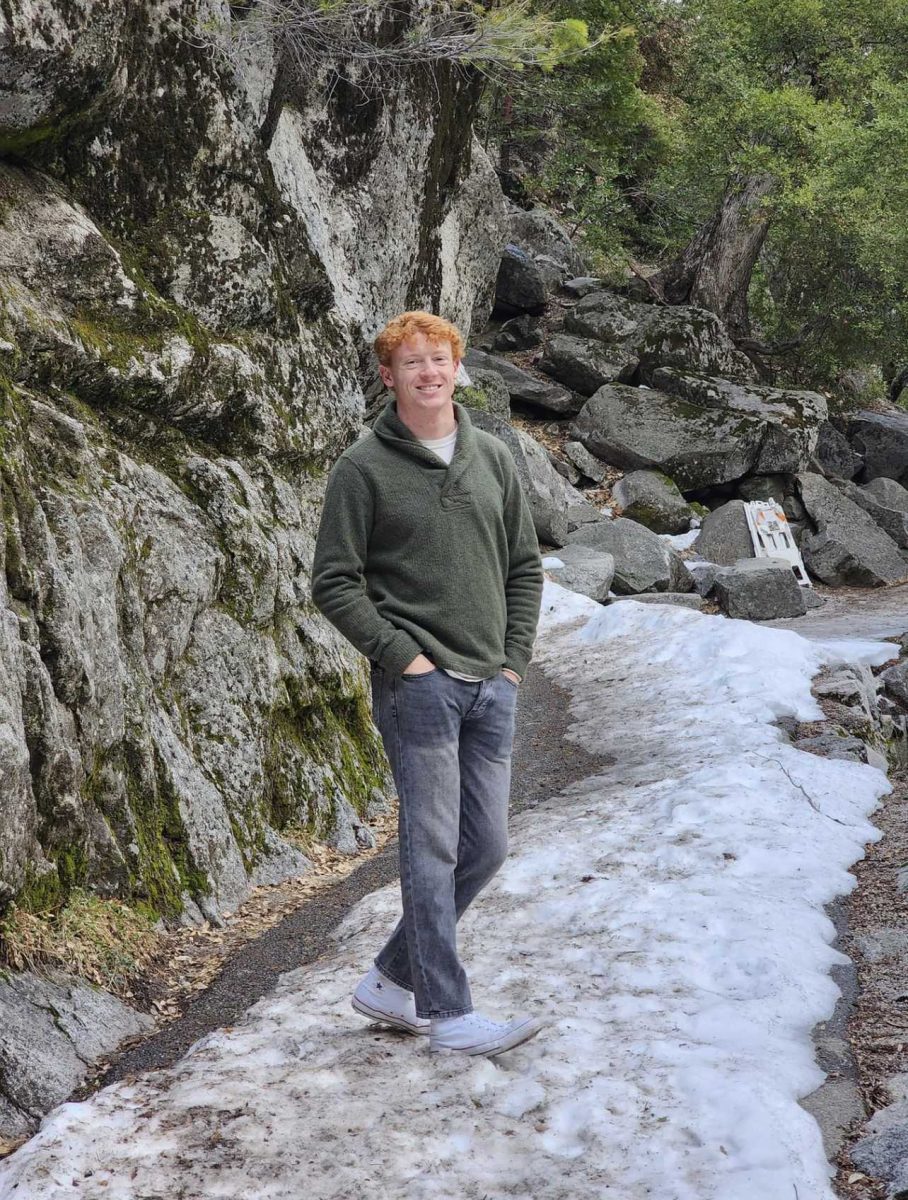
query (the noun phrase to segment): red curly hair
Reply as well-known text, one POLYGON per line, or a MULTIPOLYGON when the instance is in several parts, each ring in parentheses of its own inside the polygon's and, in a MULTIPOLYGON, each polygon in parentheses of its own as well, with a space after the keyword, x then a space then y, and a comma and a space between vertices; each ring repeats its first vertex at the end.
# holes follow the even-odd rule
POLYGON ((465 347, 463 337, 455 325, 440 317, 424 311, 417 310, 403 313, 390 320, 374 341, 374 349, 380 364, 384 366, 390 366, 393 352, 402 342, 416 334, 422 334, 427 338, 434 341, 447 341, 451 346, 452 356, 456 361, 463 357, 465 347))

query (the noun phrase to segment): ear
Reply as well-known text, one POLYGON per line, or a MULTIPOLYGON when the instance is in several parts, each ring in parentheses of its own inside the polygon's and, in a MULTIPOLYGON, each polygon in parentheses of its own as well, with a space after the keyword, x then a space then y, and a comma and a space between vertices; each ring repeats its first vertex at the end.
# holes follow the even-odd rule
POLYGON ((390 367, 380 364, 378 368, 380 377, 386 388, 393 391, 393 375, 390 367))

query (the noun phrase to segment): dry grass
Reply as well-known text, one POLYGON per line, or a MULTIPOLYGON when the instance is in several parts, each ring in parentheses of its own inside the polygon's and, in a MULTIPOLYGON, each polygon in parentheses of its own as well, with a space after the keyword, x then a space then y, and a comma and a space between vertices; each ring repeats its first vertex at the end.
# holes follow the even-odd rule
POLYGON ((16 970, 28 970, 40 973, 42 969, 57 968, 96 984, 117 995, 127 994, 131 980, 152 958, 159 946, 161 935, 150 918, 121 901, 101 898, 79 889, 72 892, 65 906, 55 912, 35 914, 13 906, 0 923, 0 962, 16 970))

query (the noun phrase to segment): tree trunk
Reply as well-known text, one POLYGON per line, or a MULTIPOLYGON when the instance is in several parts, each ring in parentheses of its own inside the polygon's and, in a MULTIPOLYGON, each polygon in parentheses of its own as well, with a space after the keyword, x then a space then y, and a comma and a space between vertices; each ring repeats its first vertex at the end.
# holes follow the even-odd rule
POLYGON ((720 317, 735 339, 749 335, 748 290, 753 270, 769 228, 772 211, 762 202, 776 191, 777 183, 774 177, 767 175, 738 175, 730 179, 718 210, 699 230, 680 256, 650 280, 670 304, 691 304, 708 309, 720 317))

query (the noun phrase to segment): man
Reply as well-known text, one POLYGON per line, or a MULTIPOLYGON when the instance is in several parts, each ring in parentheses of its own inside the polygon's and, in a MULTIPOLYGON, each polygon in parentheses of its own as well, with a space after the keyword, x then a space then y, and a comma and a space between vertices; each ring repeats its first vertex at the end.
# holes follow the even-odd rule
POLYGON ((470 989, 456 949, 456 921, 505 859, 507 844, 507 813, 517 688, 530 660, 540 606, 542 569, 531 516, 508 451, 501 441, 474 426, 452 395, 464 344, 455 326, 426 312, 406 312, 390 322, 375 341, 381 377, 395 397, 377 418, 372 432, 342 453, 330 476, 315 554, 312 598, 329 620, 372 662, 372 707, 398 788, 403 918, 354 994, 353 1006, 359 1013, 414 1033, 429 1033, 431 1049, 471 1054, 496 1054, 529 1039, 541 1026, 532 1016, 500 1024, 473 1011, 470 989))

